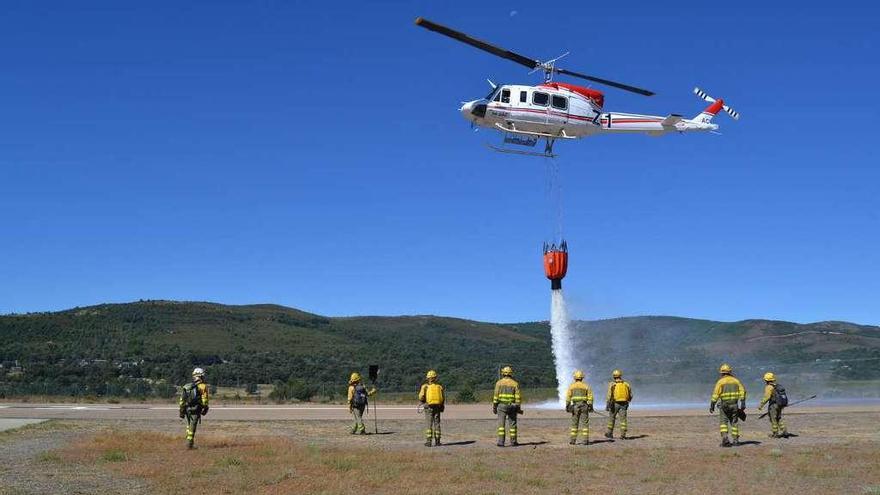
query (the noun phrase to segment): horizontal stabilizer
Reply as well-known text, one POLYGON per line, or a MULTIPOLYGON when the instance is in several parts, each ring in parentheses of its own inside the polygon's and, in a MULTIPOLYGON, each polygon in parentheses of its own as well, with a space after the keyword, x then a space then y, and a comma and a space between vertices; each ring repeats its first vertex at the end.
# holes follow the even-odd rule
POLYGON ((665 127, 674 127, 677 123, 681 121, 683 117, 677 114, 671 114, 666 117, 662 122, 661 120, 661 125, 665 127))

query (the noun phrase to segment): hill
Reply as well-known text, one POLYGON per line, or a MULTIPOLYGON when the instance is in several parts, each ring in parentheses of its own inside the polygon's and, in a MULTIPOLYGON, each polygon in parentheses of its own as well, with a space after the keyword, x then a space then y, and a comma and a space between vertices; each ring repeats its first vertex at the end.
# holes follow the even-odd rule
MULTIPOLYGON (((385 390, 414 390, 428 367, 439 369, 447 386, 453 389, 471 384, 479 388, 491 387, 498 365, 509 363, 517 368, 517 377, 530 387, 555 387, 548 323, 498 324, 431 316, 330 318, 276 305, 233 306, 199 302, 144 301, 124 304, 107 304, 58 312, 0 316, 0 394, 39 393, 82 395, 166 395, 173 392, 171 384, 182 383, 195 364, 207 367, 214 384, 274 383, 292 378, 314 387, 341 388, 351 370, 365 371, 369 363, 382 365, 381 382, 385 390)), ((728 361, 751 376, 768 367, 802 381, 838 382, 879 378, 880 328, 841 322, 825 322, 804 325, 777 321, 751 320, 729 323, 670 317, 637 317, 576 322, 576 336, 584 367, 602 381, 609 370, 619 366, 642 387, 655 391, 649 395, 668 396, 665 385, 686 383, 701 384, 713 380, 718 363, 728 361)))

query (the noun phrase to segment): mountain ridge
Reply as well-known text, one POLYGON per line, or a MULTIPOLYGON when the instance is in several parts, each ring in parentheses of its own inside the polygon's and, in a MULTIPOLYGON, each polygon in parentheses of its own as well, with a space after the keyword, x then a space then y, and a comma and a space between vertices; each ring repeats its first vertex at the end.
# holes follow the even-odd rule
MULTIPOLYGON (((329 317, 276 304, 228 305, 206 301, 145 300, 127 303, 109 303, 54 311, 0 316, 0 361, 7 369, 18 360, 22 373, 11 377, 0 369, 0 392, 51 390, 66 394, 105 394, 115 390, 146 389, 148 393, 168 393, 154 384, 182 383, 195 364, 207 367, 215 384, 268 383, 293 379, 336 386, 349 373, 379 362, 385 389, 405 391, 418 386, 425 369, 438 368, 449 387, 491 387, 498 365, 513 364, 521 381, 532 387, 556 387, 548 322, 495 323, 431 315, 329 317)), ((612 368, 625 368, 635 382, 658 384, 712 381, 720 361, 729 361, 749 376, 757 376, 768 366, 799 381, 839 382, 880 379, 876 364, 880 357, 880 327, 844 322, 793 323, 780 320, 750 319, 730 322, 657 315, 573 321, 579 365, 594 376, 603 376, 612 368)))

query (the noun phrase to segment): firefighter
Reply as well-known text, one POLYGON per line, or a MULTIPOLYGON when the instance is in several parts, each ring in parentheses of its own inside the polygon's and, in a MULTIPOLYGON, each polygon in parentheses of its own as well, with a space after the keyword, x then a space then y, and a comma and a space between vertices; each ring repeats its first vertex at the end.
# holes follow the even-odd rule
POLYGON ((429 370, 426 375, 426 382, 421 385, 419 396, 419 401, 424 410, 426 424, 425 431, 425 447, 432 447, 432 438, 435 446, 441 445, 441 414, 445 408, 444 386, 437 382, 438 375, 435 370, 429 370))
POLYGON ((606 396, 606 411, 609 412, 606 432, 604 436, 609 439, 613 439, 613 432, 616 420, 619 419, 620 439, 627 439, 627 413, 629 404, 632 400, 632 387, 628 382, 624 381, 620 370, 614 370, 612 374, 612 380, 609 384, 606 396))
POLYGON ((194 435, 203 415, 207 415, 209 408, 209 399, 208 386, 204 380, 205 373, 203 369, 196 367, 192 373, 192 382, 185 385, 181 388, 179 399, 179 417, 186 420, 186 437, 188 449, 194 449, 194 435))
POLYGON ((784 389, 777 384, 774 372, 766 372, 763 378, 765 383, 764 395, 757 410, 761 411, 766 403, 768 407, 768 415, 771 426, 771 432, 769 436, 772 438, 786 438, 788 435, 782 416, 782 411, 785 405, 780 399, 780 395, 785 395, 784 403, 788 401, 784 389))
POLYGON ((580 370, 576 370, 573 375, 574 381, 569 387, 566 396, 566 411, 572 414, 570 433, 570 445, 576 445, 579 429, 582 437, 582 445, 589 445, 589 412, 593 412, 593 394, 591 388, 584 381, 584 372, 580 370))
POLYGON ((375 388, 368 391, 362 382, 361 376, 358 372, 354 372, 350 375, 348 391, 348 397, 349 411, 354 417, 354 423, 350 433, 364 435, 366 434, 363 418, 364 413, 368 405, 368 396, 373 396, 376 392, 375 388))
POLYGON ((719 371, 721 375, 714 388, 709 408, 709 413, 714 413, 717 403, 719 407, 720 433, 722 438, 721 447, 738 446, 740 434, 738 423, 741 414, 744 414, 746 397, 746 391, 743 385, 732 373, 732 367, 725 363, 720 366, 719 371), (729 439, 728 433, 733 440, 729 439))
POLYGON ((521 397, 519 384, 512 378, 513 372, 511 366, 504 366, 501 370, 502 377, 496 382, 493 397, 493 414, 497 415, 498 422, 497 433, 497 444, 500 448, 505 446, 505 426, 507 426, 507 433, 509 437, 511 446, 518 446, 517 435, 517 415, 522 413, 521 404, 521 397))

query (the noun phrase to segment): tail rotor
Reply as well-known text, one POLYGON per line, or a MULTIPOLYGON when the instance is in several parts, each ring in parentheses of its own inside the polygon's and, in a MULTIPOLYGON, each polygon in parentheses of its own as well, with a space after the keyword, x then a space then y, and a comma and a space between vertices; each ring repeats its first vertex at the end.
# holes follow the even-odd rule
POLYGON ((716 101, 720 101, 722 105, 721 106, 725 112, 729 114, 734 120, 739 120, 739 113, 729 106, 725 104, 723 100, 717 100, 696 86, 694 89, 694 94, 705 101, 711 103, 715 103, 716 101))

